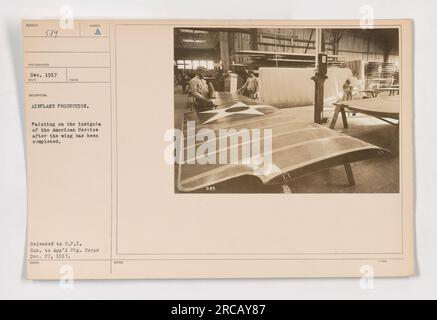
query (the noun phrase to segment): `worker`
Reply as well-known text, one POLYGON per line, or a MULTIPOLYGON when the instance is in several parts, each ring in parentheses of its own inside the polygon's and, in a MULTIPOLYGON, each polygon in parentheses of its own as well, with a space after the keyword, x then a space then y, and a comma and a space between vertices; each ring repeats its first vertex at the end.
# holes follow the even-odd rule
MULTIPOLYGON (((350 79, 347 79, 343 86, 343 101, 348 101, 352 100, 353 87, 351 84, 351 83, 350 79)), ((356 116, 356 113, 354 112, 352 112, 352 116, 356 116)))
POLYGON ((195 98, 195 106, 202 109, 205 108, 209 108, 214 107, 214 103, 211 99, 216 98, 216 93, 213 85, 205 80, 205 76, 208 70, 204 67, 200 66, 195 70, 195 75, 188 83, 188 91, 191 96, 195 98))
POLYGON ((350 79, 347 79, 343 86, 343 101, 347 101, 352 100, 352 99, 353 85, 352 87, 350 79))
POLYGON ((216 75, 217 91, 224 91, 225 83, 225 78, 229 76, 229 74, 224 72, 225 71, 221 68, 218 68, 216 71, 216 75))
POLYGON ((183 93, 186 93, 187 91, 188 84, 190 80, 190 78, 184 71, 181 76, 180 82, 182 87, 183 93))
POLYGON ((259 94, 258 95, 259 89, 259 82, 257 78, 252 70, 248 71, 248 77, 245 83, 237 92, 238 94, 242 94, 248 97, 253 99, 257 99, 259 94))

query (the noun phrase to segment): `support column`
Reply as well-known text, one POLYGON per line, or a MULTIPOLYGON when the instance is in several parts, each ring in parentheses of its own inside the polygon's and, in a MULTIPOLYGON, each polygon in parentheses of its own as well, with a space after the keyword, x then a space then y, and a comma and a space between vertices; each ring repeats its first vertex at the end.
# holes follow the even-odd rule
POLYGON ((226 73, 230 68, 230 62, 229 45, 228 32, 221 32, 223 31, 219 32, 220 46, 220 59, 222 62, 223 69, 226 73))
POLYGON ((258 41, 257 30, 255 27, 250 34, 250 46, 251 50, 258 50, 258 41))
POLYGON ((317 57, 317 68, 315 76, 311 78, 315 83, 315 87, 314 110, 314 123, 324 123, 328 120, 323 117, 324 97, 324 85, 327 78, 327 60, 328 56, 324 53, 319 53, 317 57))

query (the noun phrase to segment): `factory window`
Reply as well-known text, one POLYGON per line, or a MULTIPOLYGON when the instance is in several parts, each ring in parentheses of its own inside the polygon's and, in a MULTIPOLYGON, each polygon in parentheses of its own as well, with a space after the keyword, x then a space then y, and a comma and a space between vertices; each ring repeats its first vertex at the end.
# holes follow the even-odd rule
POLYGON ((184 62, 184 60, 177 60, 176 63, 178 69, 185 69, 184 62))
POLYGON ((204 67, 211 70, 214 69, 214 61, 212 60, 178 60, 176 61, 177 67, 178 69, 185 70, 190 70, 195 69, 200 66, 204 67))

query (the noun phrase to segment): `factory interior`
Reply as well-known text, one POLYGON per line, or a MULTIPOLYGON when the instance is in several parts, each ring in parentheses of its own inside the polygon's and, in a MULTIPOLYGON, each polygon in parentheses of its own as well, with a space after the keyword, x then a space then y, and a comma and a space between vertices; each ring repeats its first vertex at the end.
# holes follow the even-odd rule
MULTIPOLYGON (((200 66, 205 70, 204 78, 216 91, 240 95, 259 104, 272 106, 293 116, 297 121, 318 125, 342 135, 352 137, 383 150, 386 157, 371 157, 358 161, 351 161, 349 168, 353 171, 353 183, 350 183, 348 168, 341 165, 322 166, 293 178, 288 189, 292 193, 399 193, 400 168, 399 157, 400 71, 399 30, 395 28, 373 29, 350 28, 346 29, 279 28, 175 28, 174 33, 174 80, 175 128, 180 127, 187 115, 197 110, 190 102, 190 83, 200 66), (250 77, 256 78, 257 88, 248 93, 247 84, 250 77), (345 168, 348 174, 346 179, 345 168)), ((256 177, 246 175, 216 183, 217 190, 225 192, 245 192, 276 193, 285 190, 280 186, 260 183, 256 177)))

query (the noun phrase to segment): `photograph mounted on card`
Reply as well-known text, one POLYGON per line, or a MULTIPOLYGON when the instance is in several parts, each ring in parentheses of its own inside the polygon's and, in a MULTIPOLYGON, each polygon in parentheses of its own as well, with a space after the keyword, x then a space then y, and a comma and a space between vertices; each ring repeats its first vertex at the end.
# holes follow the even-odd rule
POLYGON ((27 272, 30 279, 63 279, 67 274, 75 279, 237 278, 409 276, 415 275, 413 213, 412 80, 412 22, 408 20, 375 20, 370 28, 357 20, 328 21, 148 20, 79 20, 67 28, 55 20, 23 20, 24 76, 27 150, 28 212, 27 272))

